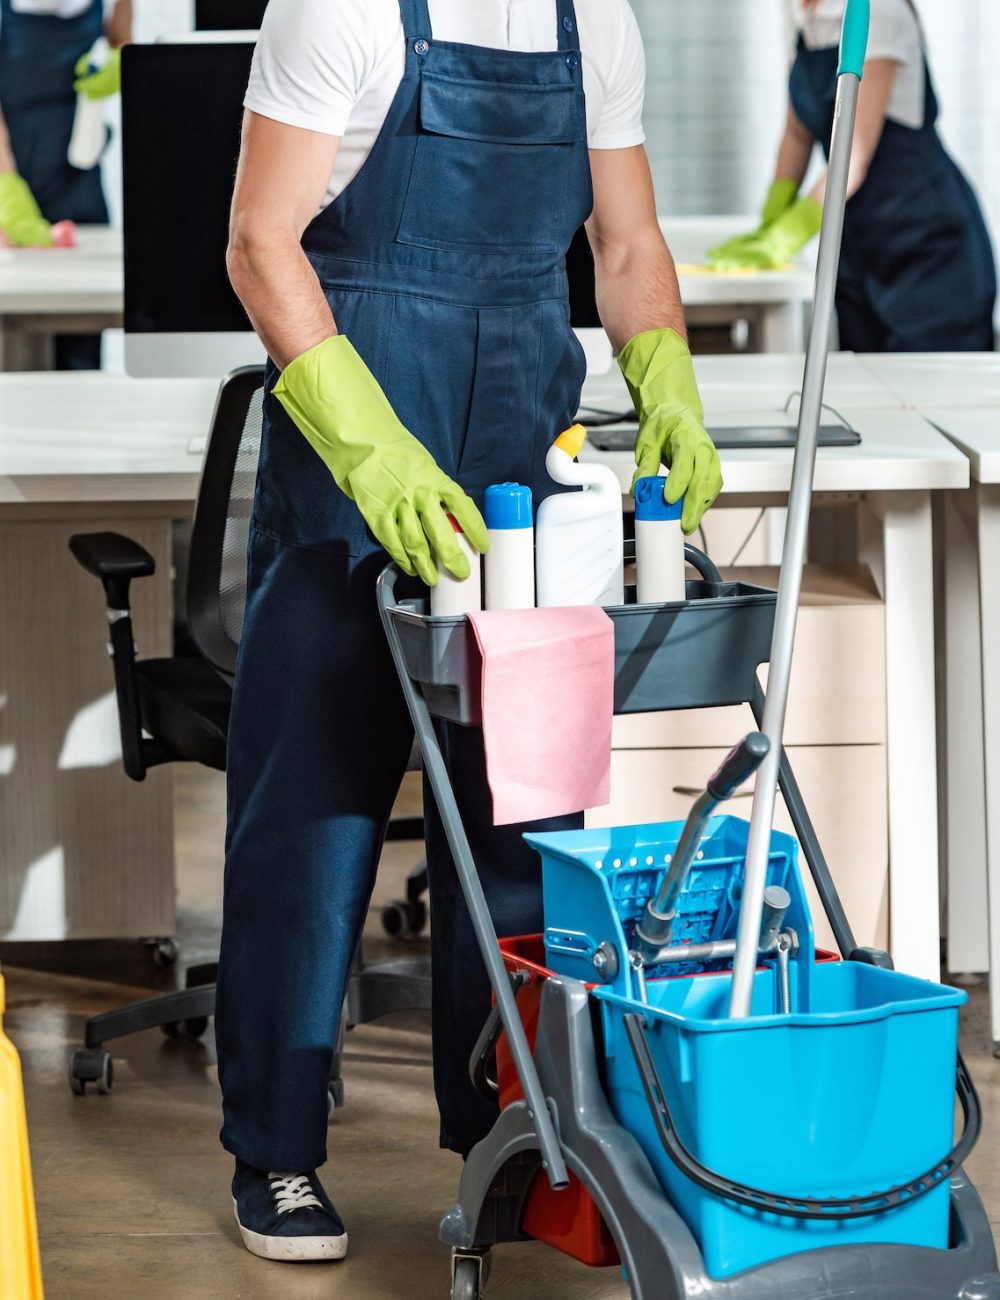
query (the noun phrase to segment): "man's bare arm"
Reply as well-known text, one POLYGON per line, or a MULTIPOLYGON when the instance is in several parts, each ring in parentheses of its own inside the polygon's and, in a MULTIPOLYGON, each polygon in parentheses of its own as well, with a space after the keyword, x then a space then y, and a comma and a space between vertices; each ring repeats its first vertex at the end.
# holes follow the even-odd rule
POLYGON ((590 155, 594 189, 594 210, 586 228, 595 259, 598 308, 602 323, 615 349, 619 351, 630 338, 647 330, 669 327, 686 339, 686 330, 675 266, 658 223, 652 180, 644 147, 640 146, 619 150, 592 150, 590 155))
POLYGON ((269 354, 280 368, 338 331, 317 277, 301 248, 302 233, 315 215, 327 190, 340 141, 339 137, 288 126, 248 111, 245 116, 241 152, 232 207, 227 265, 231 282, 269 354))

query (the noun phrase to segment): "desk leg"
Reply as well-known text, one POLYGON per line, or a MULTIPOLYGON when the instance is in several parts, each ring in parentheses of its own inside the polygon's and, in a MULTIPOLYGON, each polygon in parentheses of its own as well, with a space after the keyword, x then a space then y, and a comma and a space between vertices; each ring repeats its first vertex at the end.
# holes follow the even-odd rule
POLYGON ((983 732, 986 819, 991 1013, 991 1029, 995 1055, 1000 1055, 1000 606, 996 598, 998 579, 996 565, 1000 558, 1000 485, 973 485, 972 490, 978 505, 979 570, 982 652, 983 732))
POLYGON ((940 977, 939 906, 933 566, 933 532, 929 491, 870 494, 860 515, 859 550, 861 559, 869 565, 885 600, 890 874, 890 946, 898 970, 937 981, 940 977))
POLYGON ((944 617, 941 623, 944 640, 944 725, 945 835, 947 878, 947 965, 952 974, 985 971, 989 966, 989 932, 987 910, 987 851, 984 800, 983 698, 984 668, 980 636, 979 567, 975 489, 943 494, 941 552, 944 569, 944 617))
POLYGON ((762 305, 760 319, 760 348, 763 353, 802 353, 805 347, 805 308, 802 302, 780 302, 762 305))

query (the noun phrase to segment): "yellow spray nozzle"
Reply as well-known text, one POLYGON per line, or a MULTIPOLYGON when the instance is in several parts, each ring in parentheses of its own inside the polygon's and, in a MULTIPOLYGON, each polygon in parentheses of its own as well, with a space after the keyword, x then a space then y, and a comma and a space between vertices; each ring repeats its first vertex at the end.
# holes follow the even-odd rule
POLYGON ((582 449, 586 438, 586 429, 580 424, 575 424, 559 435, 555 441, 555 445, 572 459, 576 458, 582 449))

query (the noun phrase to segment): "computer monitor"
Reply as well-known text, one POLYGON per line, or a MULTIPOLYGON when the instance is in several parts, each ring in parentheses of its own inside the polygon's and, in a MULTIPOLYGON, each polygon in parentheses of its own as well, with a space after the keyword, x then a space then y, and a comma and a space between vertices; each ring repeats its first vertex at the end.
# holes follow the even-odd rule
MULTIPOLYGON (((225 262, 229 215, 242 118, 242 104, 252 57, 253 39, 212 38, 204 33, 151 45, 130 45, 123 51, 122 104, 123 203, 125 278, 125 359, 127 372, 139 377, 174 376, 220 377, 236 366, 261 362, 265 354, 228 280, 225 262)), ((580 231, 568 256, 572 323, 580 333, 592 368, 604 368, 611 360, 596 310, 593 261, 584 231, 580 231)))
POLYGON ((267 0, 195 0, 195 29, 201 31, 214 31, 259 29, 267 4, 267 0))
POLYGON ((128 373, 139 376, 221 376, 237 365, 259 362, 265 354, 228 280, 225 261, 229 214, 239 143, 243 101, 253 50, 252 42, 132 44, 123 51, 122 87, 123 216, 125 285, 125 357, 128 373))

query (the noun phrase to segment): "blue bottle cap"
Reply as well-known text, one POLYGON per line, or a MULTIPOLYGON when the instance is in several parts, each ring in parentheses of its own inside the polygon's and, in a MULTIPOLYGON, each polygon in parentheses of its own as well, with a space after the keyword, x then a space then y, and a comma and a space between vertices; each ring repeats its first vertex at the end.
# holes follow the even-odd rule
POLYGON ((674 505, 670 505, 665 501, 663 493, 665 480, 662 476, 641 477, 636 484, 634 496, 635 508, 635 518, 640 521, 649 522, 677 521, 681 518, 683 506, 683 495, 674 505))
POLYGON ((487 487, 484 494, 485 506, 485 521, 488 528, 500 530, 527 529, 533 527, 532 496, 530 488, 514 483, 508 482, 487 487))

